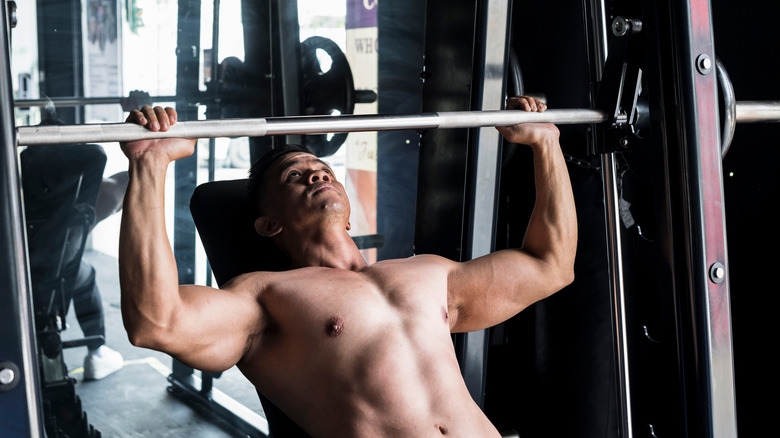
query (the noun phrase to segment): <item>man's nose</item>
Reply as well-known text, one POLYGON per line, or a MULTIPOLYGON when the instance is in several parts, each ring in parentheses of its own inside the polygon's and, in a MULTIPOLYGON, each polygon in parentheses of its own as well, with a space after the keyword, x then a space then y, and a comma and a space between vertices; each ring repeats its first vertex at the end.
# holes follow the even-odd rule
POLYGON ((315 170, 309 173, 309 183, 324 182, 331 182, 331 176, 327 171, 323 170, 315 170))

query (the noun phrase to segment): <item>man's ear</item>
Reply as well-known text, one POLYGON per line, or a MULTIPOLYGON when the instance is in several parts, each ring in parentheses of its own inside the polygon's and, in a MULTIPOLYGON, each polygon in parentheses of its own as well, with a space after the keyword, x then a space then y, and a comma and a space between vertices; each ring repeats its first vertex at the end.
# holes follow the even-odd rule
POLYGON ((267 216, 262 216, 256 219, 254 226, 257 233, 262 236, 271 238, 281 232, 283 228, 280 223, 267 216))

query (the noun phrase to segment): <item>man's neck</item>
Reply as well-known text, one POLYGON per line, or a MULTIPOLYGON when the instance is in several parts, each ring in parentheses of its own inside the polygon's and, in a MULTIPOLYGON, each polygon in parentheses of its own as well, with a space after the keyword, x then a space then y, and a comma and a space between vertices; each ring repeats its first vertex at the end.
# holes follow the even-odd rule
POLYGON ((344 229, 319 228, 312 230, 298 230, 288 234, 289 240, 285 245, 292 260, 292 268, 314 267, 316 266, 359 271, 368 266, 353 240, 344 229))

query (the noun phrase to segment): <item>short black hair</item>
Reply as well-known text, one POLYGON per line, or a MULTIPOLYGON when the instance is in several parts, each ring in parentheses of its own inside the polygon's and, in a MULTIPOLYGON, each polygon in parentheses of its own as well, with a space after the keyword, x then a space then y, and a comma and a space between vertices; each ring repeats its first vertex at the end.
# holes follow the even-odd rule
POLYGON ((310 150, 302 145, 294 144, 285 144, 285 145, 271 149, 261 156, 251 167, 249 171, 248 196, 251 203, 258 217, 264 214, 264 198, 269 178, 268 171, 273 165, 278 160, 287 154, 299 152, 313 154, 310 150))

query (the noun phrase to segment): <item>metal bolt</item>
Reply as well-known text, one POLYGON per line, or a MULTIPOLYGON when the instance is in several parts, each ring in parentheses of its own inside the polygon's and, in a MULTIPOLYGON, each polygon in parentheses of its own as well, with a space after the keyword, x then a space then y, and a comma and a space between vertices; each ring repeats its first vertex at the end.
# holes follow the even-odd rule
POLYGON ((613 21, 612 26, 612 30, 614 35, 620 37, 626 35, 628 28, 628 24, 626 20, 622 17, 616 17, 613 21))
POLYGON ((718 284, 723 282, 725 279, 726 272, 723 264, 719 262, 716 262, 711 265, 709 270, 710 280, 714 283, 718 284))
POLYGON ((0 385, 7 385, 13 382, 15 378, 15 374, 13 370, 9 368, 5 368, 1 370, 0 371, 0 385))
POLYGON ((642 28, 642 24, 641 20, 635 19, 630 19, 619 16, 613 20, 611 27, 614 36, 621 37, 625 36, 630 32, 633 34, 637 34, 641 32, 642 28))
POLYGON ((710 57, 706 54, 700 54, 697 59, 696 64, 698 71, 702 74, 707 74, 711 71, 712 67, 712 61, 710 57))

